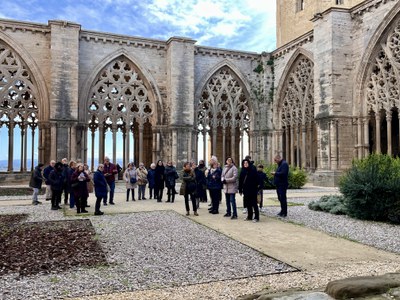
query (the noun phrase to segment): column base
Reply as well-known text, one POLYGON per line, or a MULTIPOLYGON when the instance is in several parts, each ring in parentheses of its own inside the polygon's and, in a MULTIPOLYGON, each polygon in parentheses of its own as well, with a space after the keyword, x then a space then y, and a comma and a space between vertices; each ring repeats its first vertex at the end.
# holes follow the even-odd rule
POLYGON ((343 173, 343 171, 335 170, 336 171, 330 170, 318 170, 313 173, 309 175, 309 182, 315 185, 315 186, 332 187, 336 187, 338 186, 340 177, 343 173))

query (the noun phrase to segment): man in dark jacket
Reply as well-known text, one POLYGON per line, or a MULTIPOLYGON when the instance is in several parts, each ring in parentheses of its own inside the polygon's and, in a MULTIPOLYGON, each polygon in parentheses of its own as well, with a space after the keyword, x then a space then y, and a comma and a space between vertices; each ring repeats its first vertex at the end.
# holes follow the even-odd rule
POLYGON ((63 169, 63 165, 61 162, 57 162, 54 167, 54 170, 51 171, 49 175, 49 181, 52 190, 51 207, 52 210, 56 210, 61 209, 60 205, 62 193, 63 192, 64 180, 63 169))
MULTIPOLYGON (((117 166, 110 162, 110 158, 106 156, 104 159, 104 164, 103 173, 109 187, 109 202, 111 205, 115 205, 114 201, 115 181, 115 177, 118 173, 117 166)), ((103 204, 107 206, 107 198, 105 198, 103 204)))
POLYGON ((51 160, 49 165, 45 168, 44 167, 43 174, 44 179, 45 177, 46 191, 46 201, 50 201, 52 197, 51 190, 51 186, 49 180, 49 175, 52 170, 54 170, 54 167, 56 162, 53 160, 51 160))
POLYGON ((40 200, 39 202, 38 199, 38 195, 39 191, 41 188, 43 179, 44 179, 42 175, 42 169, 44 165, 43 163, 39 163, 35 168, 31 175, 29 186, 32 188, 33 188, 33 193, 32 204, 34 205, 41 204, 40 200))
POLYGON ((286 217, 287 215, 287 196, 286 194, 288 186, 288 181, 289 167, 288 163, 284 160, 282 158, 280 155, 276 155, 274 159, 275 163, 277 163, 278 166, 275 172, 271 172, 272 175, 274 175, 274 185, 276 186, 277 194, 279 200, 281 205, 281 212, 277 214, 278 216, 282 217, 286 217))

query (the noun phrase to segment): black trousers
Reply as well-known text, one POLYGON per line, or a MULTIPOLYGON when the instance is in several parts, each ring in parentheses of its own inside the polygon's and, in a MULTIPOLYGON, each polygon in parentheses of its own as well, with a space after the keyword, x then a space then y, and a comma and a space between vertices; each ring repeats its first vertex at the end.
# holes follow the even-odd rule
POLYGON ((198 211, 197 210, 197 205, 194 193, 188 193, 186 191, 184 196, 185 202, 185 207, 187 212, 191 211, 190 210, 189 205, 189 196, 192 203, 192 207, 194 212, 198 211))
POLYGON ((219 206, 221 198, 221 190, 219 189, 209 189, 209 191, 211 199, 212 207, 212 211, 217 211, 219 210, 219 206))
POLYGON ((254 219, 255 219, 259 220, 259 210, 257 202, 257 194, 252 193, 250 194, 244 193, 243 195, 245 203, 247 203, 248 214, 247 218, 250 220, 253 219, 253 208, 254 210, 254 215, 255 213, 254 219))
POLYGON ((62 190, 52 190, 52 194, 51 203, 52 207, 58 207, 60 202, 61 202, 62 190))

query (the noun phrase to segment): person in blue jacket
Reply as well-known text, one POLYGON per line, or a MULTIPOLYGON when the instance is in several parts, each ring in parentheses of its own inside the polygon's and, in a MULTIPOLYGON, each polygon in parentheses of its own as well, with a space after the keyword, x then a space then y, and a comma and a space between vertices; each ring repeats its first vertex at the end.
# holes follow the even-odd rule
POLYGON ((278 166, 275 172, 271 172, 272 175, 274 175, 274 185, 276 186, 277 194, 279 200, 281 205, 281 211, 277 215, 281 217, 286 217, 287 215, 287 196, 286 194, 288 186, 289 165, 288 164, 280 155, 276 155, 274 159, 275 163, 277 163, 278 166))

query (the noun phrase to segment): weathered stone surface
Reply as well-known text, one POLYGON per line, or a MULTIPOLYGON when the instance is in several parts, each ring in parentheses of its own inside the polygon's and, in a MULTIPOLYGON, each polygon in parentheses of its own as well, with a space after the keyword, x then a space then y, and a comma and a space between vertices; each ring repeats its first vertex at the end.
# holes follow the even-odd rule
POLYGON ((240 297, 239 296, 238 300, 274 300, 272 299, 281 300, 329 300, 334 299, 325 293, 318 291, 290 291, 279 293, 271 293, 268 291, 262 291, 251 295, 240 297))
POLYGON ((400 287, 400 274, 386 274, 381 276, 373 276, 357 277, 338 280, 330 282, 326 287, 325 292, 331 296, 337 299, 344 299, 362 297, 373 295, 381 294, 387 292, 391 288, 400 287))

